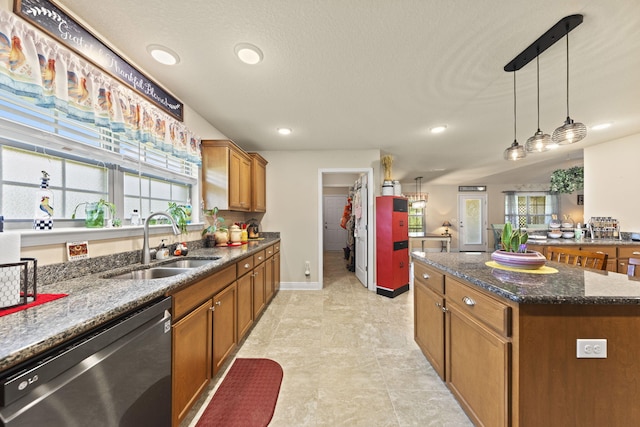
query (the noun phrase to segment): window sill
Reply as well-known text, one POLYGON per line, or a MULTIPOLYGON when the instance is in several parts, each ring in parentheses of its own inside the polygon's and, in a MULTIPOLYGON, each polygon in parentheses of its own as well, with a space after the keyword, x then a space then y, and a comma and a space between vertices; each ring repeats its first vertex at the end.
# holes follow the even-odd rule
MULTIPOLYGON (((13 230, 7 232, 21 234, 21 247, 32 247, 57 244, 76 241, 91 240, 103 240, 143 236, 143 226, 124 226, 115 228, 82 228, 78 227, 60 228, 55 228, 52 230, 41 231, 37 230, 13 230)), ((161 224, 149 226, 149 235, 172 233, 170 224, 161 224)), ((187 225, 188 231, 202 230, 205 224, 201 223, 195 223, 187 225)))

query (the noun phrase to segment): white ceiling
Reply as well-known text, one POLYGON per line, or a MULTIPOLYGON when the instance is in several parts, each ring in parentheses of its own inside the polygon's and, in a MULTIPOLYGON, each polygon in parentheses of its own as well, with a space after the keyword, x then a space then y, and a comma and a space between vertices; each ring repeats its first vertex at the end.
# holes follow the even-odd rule
MULTIPOLYGON (((550 172, 582 158, 582 148, 640 132, 640 0, 481 0, 198 0, 110 1, 61 0, 63 7, 81 18, 116 49, 245 150, 302 150, 379 149, 394 156, 393 177, 407 183, 422 175, 424 184, 548 183, 550 172), (588 126, 613 120, 613 126, 606 131, 590 131, 584 141, 549 153, 530 155, 522 162, 503 161, 503 152, 513 141, 513 74, 503 71, 502 67, 566 15, 584 14, 584 22, 570 33, 570 116, 588 126), (234 56, 234 46, 241 42, 256 44, 264 53, 264 61, 254 66, 243 64, 234 56), (176 67, 154 63, 145 49, 150 44, 163 44, 178 53, 181 59, 176 67), (437 135, 429 134, 429 127, 446 123, 447 132, 437 135), (285 138, 275 132, 277 127, 292 127, 293 133, 285 138)), ((564 38, 540 56, 541 129, 550 135, 566 118, 566 46, 564 38)), ((517 73, 517 138, 521 145, 536 131, 536 69, 534 60, 517 73)))

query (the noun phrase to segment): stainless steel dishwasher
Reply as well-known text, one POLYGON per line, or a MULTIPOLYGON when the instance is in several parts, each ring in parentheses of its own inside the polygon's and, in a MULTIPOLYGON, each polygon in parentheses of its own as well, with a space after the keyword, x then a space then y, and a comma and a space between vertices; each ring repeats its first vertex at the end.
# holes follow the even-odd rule
POLYGON ((171 298, 164 298, 117 319, 74 340, 13 368, 2 375, 0 395, 0 421, 2 426, 12 427, 25 426, 71 427, 98 426, 112 427, 171 426, 171 318, 170 314, 171 298))

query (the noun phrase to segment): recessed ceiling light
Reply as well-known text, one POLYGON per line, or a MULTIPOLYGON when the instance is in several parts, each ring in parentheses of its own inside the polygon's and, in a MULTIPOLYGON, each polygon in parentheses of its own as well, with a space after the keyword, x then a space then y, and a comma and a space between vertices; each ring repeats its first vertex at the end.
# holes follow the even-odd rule
POLYGON ((247 64, 253 65, 257 64, 262 61, 263 57, 262 51, 257 47, 251 44, 245 43, 240 43, 235 46, 235 52, 239 59, 243 62, 247 64))
POLYGON ((445 125, 440 125, 438 126, 437 126, 430 128, 430 132, 435 134, 444 132, 447 128, 447 126, 445 125))
POLYGON ((278 128, 277 131, 282 135, 288 135, 292 133, 292 129, 288 128, 278 128))
POLYGON ((601 130, 609 128, 613 123, 611 122, 605 122, 607 123, 596 124, 598 125, 594 125, 590 128, 593 130, 601 130))
POLYGON ((151 45, 147 46, 147 50, 150 55, 157 61, 165 65, 173 65, 177 64, 180 60, 179 55, 167 47, 155 44, 151 45))

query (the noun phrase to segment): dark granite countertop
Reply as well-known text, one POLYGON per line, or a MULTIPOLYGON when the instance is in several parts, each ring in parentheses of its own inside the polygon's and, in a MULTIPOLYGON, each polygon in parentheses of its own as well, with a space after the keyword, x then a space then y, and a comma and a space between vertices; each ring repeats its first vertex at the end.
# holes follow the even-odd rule
POLYGON ((434 267, 446 273, 470 282, 500 297, 522 304, 640 304, 640 278, 631 278, 624 274, 586 269, 550 261, 546 264, 557 269, 559 273, 549 274, 539 274, 515 272, 490 267, 484 264, 491 259, 491 253, 436 253, 415 251, 411 253, 412 259, 434 267))
POLYGON ((596 239, 584 238, 578 241, 573 238, 563 239, 565 238, 554 239, 548 238, 544 240, 540 239, 531 239, 527 242, 532 245, 557 246, 633 246, 640 246, 640 242, 631 240, 609 239, 596 239))
MULTIPOLYGON (((208 265, 192 269, 186 273, 166 278, 149 280, 115 279, 105 278, 120 272, 132 271, 141 267, 139 263, 116 269, 49 284, 40 289, 40 293, 67 293, 66 297, 8 315, 0 317, 0 372, 1 372, 55 346, 163 296, 169 292, 187 284, 205 277, 280 240, 279 237, 268 237, 263 240, 253 241, 238 247, 219 247, 190 250, 187 258, 197 258, 204 259, 216 256, 221 257, 208 265)), ((152 266, 170 261, 153 261, 152 266)))

